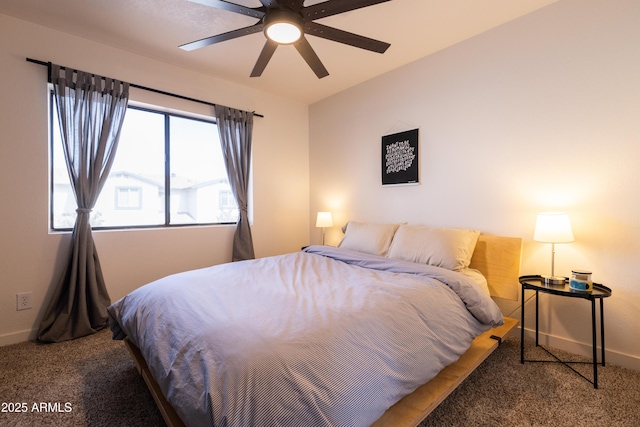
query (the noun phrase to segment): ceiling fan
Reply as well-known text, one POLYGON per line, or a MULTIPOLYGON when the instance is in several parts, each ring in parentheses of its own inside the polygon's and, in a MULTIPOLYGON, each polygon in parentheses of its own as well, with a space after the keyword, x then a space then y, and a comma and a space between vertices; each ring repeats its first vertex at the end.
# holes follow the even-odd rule
POLYGON ((260 19, 256 24, 199 40, 179 46, 181 49, 189 51, 224 41, 263 31, 267 40, 251 73, 251 77, 260 77, 279 44, 292 44, 319 78, 330 75, 304 35, 312 35, 378 53, 385 53, 390 44, 314 22, 315 20, 388 1, 391 0, 330 0, 304 7, 304 0, 260 0, 261 7, 248 7, 222 0, 190 0, 190 1, 260 19))

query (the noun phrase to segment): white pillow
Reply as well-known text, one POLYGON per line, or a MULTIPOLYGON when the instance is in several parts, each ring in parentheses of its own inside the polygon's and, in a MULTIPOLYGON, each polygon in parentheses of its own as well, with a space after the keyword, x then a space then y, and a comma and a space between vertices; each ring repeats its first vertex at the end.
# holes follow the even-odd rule
POLYGON ((345 225, 345 234, 338 247, 375 255, 386 256, 397 228, 399 224, 381 224, 363 223, 351 221, 345 225))
POLYGON ((387 257, 391 258, 436 266, 458 271, 468 267, 479 236, 480 231, 456 228, 443 228, 409 225, 401 225, 396 232, 387 257))

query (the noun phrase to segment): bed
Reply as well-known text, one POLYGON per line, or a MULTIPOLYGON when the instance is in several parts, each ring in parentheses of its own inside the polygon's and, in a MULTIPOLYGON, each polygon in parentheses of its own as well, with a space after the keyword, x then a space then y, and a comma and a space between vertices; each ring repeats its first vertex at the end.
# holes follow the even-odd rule
POLYGON ((249 425, 319 425, 361 426, 416 425, 498 346, 499 341, 516 323, 504 317, 490 295, 502 298, 517 297, 521 239, 484 236, 473 230, 436 228, 403 224, 372 224, 349 222, 340 247, 310 246, 299 252, 272 257, 220 265, 169 276, 139 288, 109 307, 110 325, 115 339, 124 339, 168 425, 244 426, 249 425))

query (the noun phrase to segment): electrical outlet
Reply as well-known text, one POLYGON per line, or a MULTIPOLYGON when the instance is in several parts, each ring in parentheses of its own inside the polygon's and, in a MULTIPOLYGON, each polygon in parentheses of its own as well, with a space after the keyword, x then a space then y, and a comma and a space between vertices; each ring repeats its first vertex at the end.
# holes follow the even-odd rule
POLYGON ((29 309, 33 308, 32 307, 32 295, 31 291, 26 293, 22 293, 16 294, 17 298, 17 311, 29 309))

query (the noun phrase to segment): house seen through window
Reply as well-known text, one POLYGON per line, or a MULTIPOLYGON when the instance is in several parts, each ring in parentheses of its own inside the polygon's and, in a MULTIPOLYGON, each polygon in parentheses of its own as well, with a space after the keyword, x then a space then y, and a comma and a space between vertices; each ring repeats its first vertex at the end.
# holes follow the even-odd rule
MULTIPOLYGON (((124 121, 116 156, 108 178, 91 215, 92 228, 118 228, 227 223, 237 223, 238 211, 228 180, 215 121, 129 106, 124 121)), ((52 127, 51 148, 52 157, 51 226, 54 230, 72 229, 76 215, 76 204, 65 162, 55 105, 52 101, 51 122, 52 127)))

